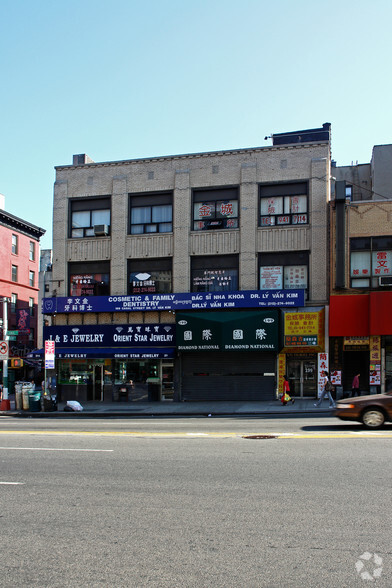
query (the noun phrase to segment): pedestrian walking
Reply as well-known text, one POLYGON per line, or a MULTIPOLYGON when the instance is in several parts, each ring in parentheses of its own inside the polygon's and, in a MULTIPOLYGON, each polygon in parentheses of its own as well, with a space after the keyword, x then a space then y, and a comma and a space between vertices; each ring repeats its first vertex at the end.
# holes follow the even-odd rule
POLYGON ((358 373, 354 376, 352 384, 352 392, 351 396, 353 397, 357 395, 360 396, 360 386, 359 381, 360 373, 358 373))
POLYGON ((330 403, 329 408, 335 408, 336 406, 335 402, 332 396, 331 392, 333 388, 329 378, 329 373, 326 371, 324 371, 324 378, 323 389, 319 399, 317 403, 314 404, 315 407, 320 407, 321 404, 325 396, 328 396, 330 403))
POLYGON ((281 397, 281 401, 283 405, 287 405, 288 402, 291 402, 293 405, 295 401, 290 395, 290 387, 289 382, 286 375, 285 377, 284 375, 283 392, 283 393, 281 397))

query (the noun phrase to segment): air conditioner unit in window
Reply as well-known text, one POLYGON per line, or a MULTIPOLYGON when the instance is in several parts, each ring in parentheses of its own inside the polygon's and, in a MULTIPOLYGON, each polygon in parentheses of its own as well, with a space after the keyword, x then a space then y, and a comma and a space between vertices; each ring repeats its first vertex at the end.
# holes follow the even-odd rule
POLYGON ((379 286, 388 286, 392 287, 392 276, 382 276, 384 277, 379 277, 379 286))
POLYGON ((109 233, 109 229, 108 225, 104 224, 100 225, 94 225, 93 230, 94 228, 94 235, 97 236, 107 236, 109 233))

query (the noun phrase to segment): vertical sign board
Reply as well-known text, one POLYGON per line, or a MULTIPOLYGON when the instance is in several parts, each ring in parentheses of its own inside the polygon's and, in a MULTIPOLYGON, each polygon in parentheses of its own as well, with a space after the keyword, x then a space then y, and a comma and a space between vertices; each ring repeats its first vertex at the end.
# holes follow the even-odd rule
POLYGON ((51 340, 46 340, 45 343, 45 369, 54 369, 55 367, 55 342, 51 340))
POLYGON ((329 371, 329 360, 328 353, 318 353, 318 398, 320 397, 324 387, 324 371, 329 371))

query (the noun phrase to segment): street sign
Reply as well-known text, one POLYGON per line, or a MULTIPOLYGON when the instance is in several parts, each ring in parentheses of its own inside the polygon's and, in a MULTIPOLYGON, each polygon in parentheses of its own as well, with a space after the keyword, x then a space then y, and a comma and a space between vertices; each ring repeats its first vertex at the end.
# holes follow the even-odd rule
POLYGON ((0 360, 8 360, 9 348, 8 342, 6 341, 0 341, 0 360))
POLYGON ((19 332, 18 330, 15 330, 11 331, 7 331, 7 336, 17 336, 19 332))
POLYGON ((8 340, 11 341, 15 341, 17 340, 17 336, 15 336, 11 335, 13 336, 6 335, 8 336, 8 340))
POLYGON ((55 365, 55 342, 52 340, 46 340, 45 343, 45 369, 54 369, 55 365))

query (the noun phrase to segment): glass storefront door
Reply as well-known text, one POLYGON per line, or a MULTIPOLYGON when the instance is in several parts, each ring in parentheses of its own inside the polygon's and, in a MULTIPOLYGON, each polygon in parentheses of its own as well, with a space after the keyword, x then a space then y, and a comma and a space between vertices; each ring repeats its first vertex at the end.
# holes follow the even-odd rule
POLYGON ((291 395, 302 397, 316 397, 317 391, 317 361, 316 357, 301 358, 290 358, 287 355, 286 362, 286 371, 290 385, 291 395))

